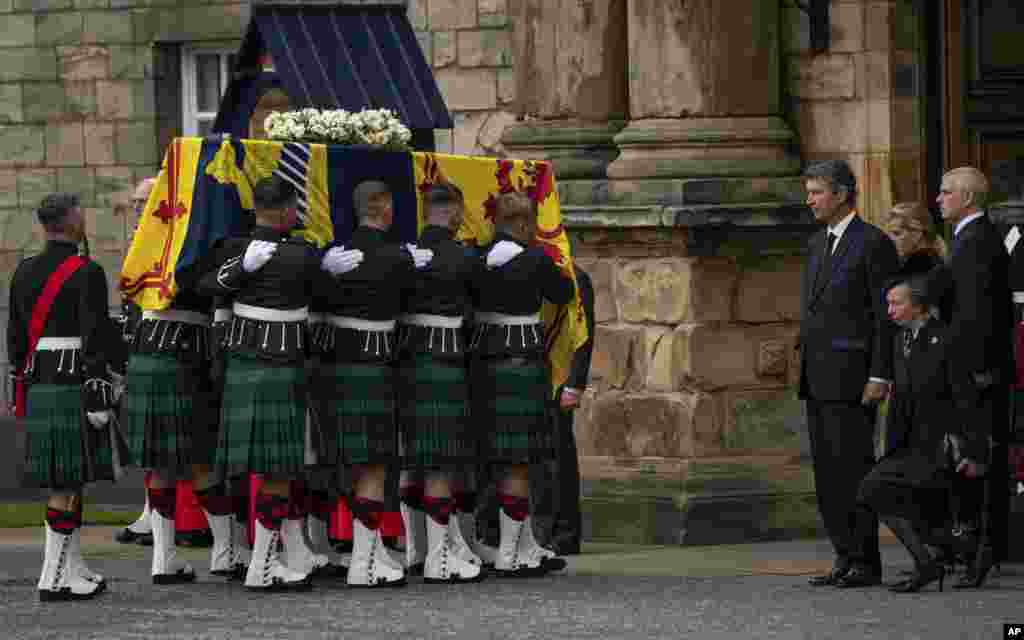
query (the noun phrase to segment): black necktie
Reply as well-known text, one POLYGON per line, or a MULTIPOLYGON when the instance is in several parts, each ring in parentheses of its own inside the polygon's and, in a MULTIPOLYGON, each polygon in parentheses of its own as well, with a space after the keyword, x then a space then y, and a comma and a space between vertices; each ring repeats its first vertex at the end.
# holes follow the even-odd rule
POLYGON ((831 271, 831 265, 833 249, 835 244, 836 236, 831 231, 827 231, 826 249, 822 264, 822 270, 826 280, 830 277, 831 271))

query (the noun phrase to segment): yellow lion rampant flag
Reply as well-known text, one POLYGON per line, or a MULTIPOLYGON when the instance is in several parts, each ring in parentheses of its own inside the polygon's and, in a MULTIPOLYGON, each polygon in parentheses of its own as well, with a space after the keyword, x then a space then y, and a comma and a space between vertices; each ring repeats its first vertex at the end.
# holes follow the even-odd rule
MULTIPOLYGON (((534 241, 576 282, 568 237, 561 223, 561 211, 552 166, 549 162, 477 157, 415 152, 413 156, 416 185, 421 193, 435 183, 454 183, 463 193, 465 206, 463 222, 456 239, 479 246, 489 245, 494 237, 493 219, 497 195, 515 191, 522 192, 536 204, 538 215, 538 230, 534 241)), ((568 379, 574 352, 587 341, 588 331, 577 286, 572 300, 566 305, 543 304, 540 315, 546 330, 546 346, 553 393, 568 379)), ((421 228, 424 220, 423 200, 418 198, 418 217, 421 228)))

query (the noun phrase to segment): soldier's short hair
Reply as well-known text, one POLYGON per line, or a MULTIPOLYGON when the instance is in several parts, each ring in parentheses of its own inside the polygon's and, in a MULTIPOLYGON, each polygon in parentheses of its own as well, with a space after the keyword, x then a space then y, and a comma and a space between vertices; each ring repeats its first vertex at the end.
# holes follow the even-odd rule
POLYGON ((295 204, 299 193, 292 184, 280 176, 275 174, 265 178, 256 183, 253 188, 254 205, 258 209, 279 209, 295 204))
POLYGON ((537 209, 533 200, 525 194, 514 191, 497 196, 495 206, 495 217, 494 224, 498 226, 509 225, 521 221, 525 221, 531 224, 535 222, 537 215, 537 209))
POLYGON ((808 180, 818 180, 824 183, 835 193, 845 191, 847 195, 846 201, 851 207, 855 205, 857 192, 856 179, 848 163, 843 160, 826 160, 809 165, 803 173, 803 177, 808 180))
POLYGON ((367 180, 360 183, 353 191, 353 204, 355 215, 358 221, 363 221, 369 214, 369 208, 371 200, 383 194, 391 194, 391 189, 387 183, 379 180, 367 180))
POLYGON ((67 214, 73 209, 80 205, 79 197, 75 194, 62 192, 48 195, 44 197, 37 212, 37 216, 40 223, 45 227, 50 227, 61 223, 67 214))

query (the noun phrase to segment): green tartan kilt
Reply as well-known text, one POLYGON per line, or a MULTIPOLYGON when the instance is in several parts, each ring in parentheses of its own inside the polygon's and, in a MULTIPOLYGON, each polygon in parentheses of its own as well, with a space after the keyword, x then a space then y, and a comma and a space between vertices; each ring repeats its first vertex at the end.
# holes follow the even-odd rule
POLYGON ((465 366, 460 363, 450 363, 435 359, 430 354, 421 354, 400 363, 397 374, 398 424, 401 446, 401 466, 408 469, 436 469, 470 465, 476 462, 479 448, 478 438, 469 419, 469 398, 465 366))
POLYGON ((80 385, 34 384, 29 387, 27 395, 27 412, 23 420, 26 436, 26 462, 23 483, 25 487, 73 490, 93 481, 115 479, 114 460, 111 445, 111 430, 108 426, 100 430, 92 428, 85 418, 80 385))
POLYGON ((324 465, 390 464, 394 462, 397 454, 397 437, 395 415, 395 369, 387 364, 373 363, 343 362, 322 364, 318 367, 314 386, 317 422, 319 428, 318 463, 324 465))
POLYGON ((246 472, 294 474, 305 470, 305 439, 307 423, 307 373, 303 364, 280 364, 230 353, 227 359, 220 416, 220 432, 215 457, 215 464, 221 475, 231 476, 246 472))
POLYGON ((521 464, 550 461, 555 455, 555 426, 548 397, 550 386, 546 368, 542 361, 524 358, 493 358, 473 361, 473 419, 485 433, 480 458, 492 464, 521 464))
POLYGON ((212 464, 212 453, 217 441, 217 400, 211 390, 206 368, 181 361, 171 355, 143 354, 132 354, 128 362, 122 422, 133 462, 142 467, 184 473, 190 464, 212 464))

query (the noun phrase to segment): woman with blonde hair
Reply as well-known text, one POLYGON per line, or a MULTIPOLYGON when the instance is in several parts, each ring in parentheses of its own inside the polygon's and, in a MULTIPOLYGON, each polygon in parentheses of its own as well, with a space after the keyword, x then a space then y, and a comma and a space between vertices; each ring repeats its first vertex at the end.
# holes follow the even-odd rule
POLYGON ((945 241, 938 234, 928 209, 920 203, 898 203, 890 211, 885 230, 896 246, 900 261, 900 267, 896 276, 902 278, 927 273, 944 259, 947 251, 945 241))

